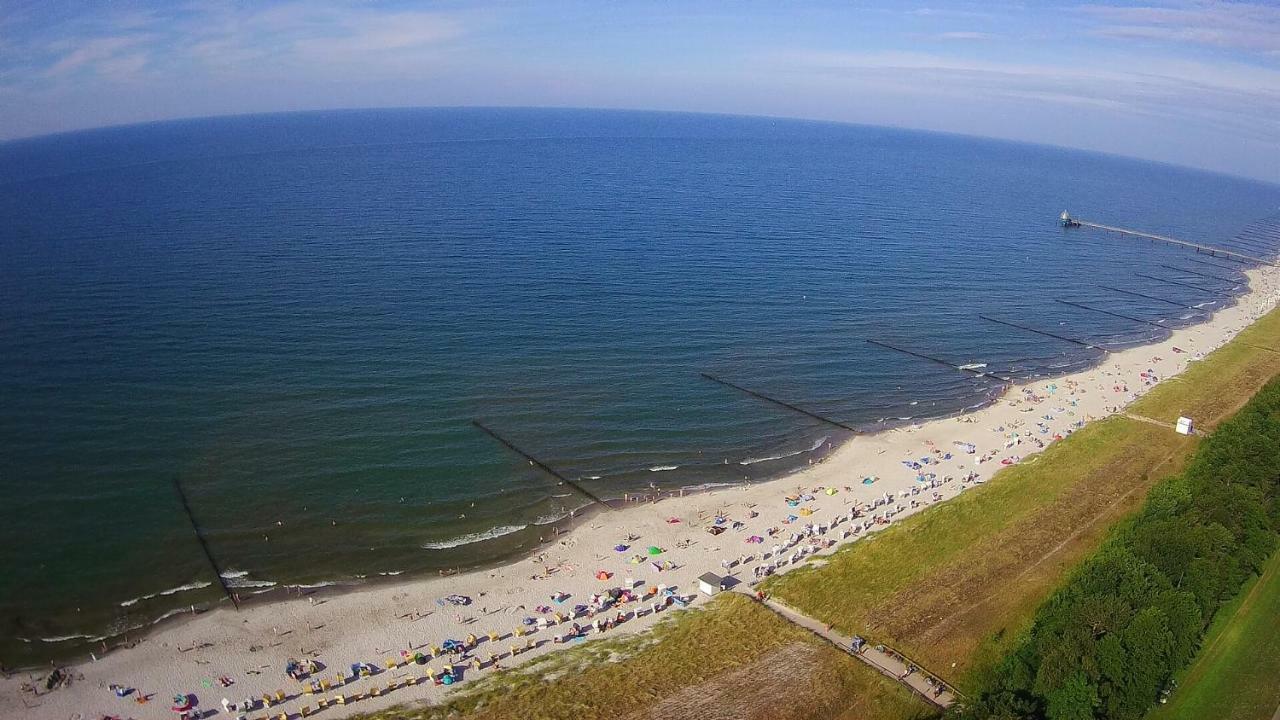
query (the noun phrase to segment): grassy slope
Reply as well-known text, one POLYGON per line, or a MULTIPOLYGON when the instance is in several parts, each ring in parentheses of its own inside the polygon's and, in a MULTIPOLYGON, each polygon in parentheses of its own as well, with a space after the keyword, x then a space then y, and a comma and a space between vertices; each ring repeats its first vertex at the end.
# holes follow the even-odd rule
POLYGON ((1270 720, 1280 709, 1280 651, 1276 646, 1280 634, 1280 552, 1273 554, 1260 577, 1246 586, 1234 601, 1220 610, 1196 660, 1180 680, 1180 687, 1173 695, 1168 705, 1159 707, 1148 716, 1148 720, 1198 720, 1205 717, 1223 720, 1270 720))
POLYGON ((1155 391, 1140 399, 1130 407, 1129 412, 1173 423, 1181 414, 1192 418, 1207 430, 1235 412, 1260 388, 1280 371, 1280 311, 1273 311, 1244 330, 1231 342, 1214 353, 1204 362, 1194 364, 1184 373, 1164 383, 1155 391))
POLYGON ((709 610, 678 613, 649 633, 587 643, 566 651, 553 653, 466 686, 447 705, 399 708, 366 716, 370 719, 433 720, 444 717, 471 720, 519 718, 523 720, 599 719, 621 720, 647 718, 654 712, 665 717, 717 717, 721 715, 688 711, 709 700, 728 717, 806 720, 876 717, 902 719, 928 717, 929 708, 897 685, 886 681, 857 661, 786 622, 743 596, 727 594, 715 600, 709 610))
MULTIPOLYGON (((1154 425, 1118 417, 1092 424, 1030 462, 1001 471, 987 485, 905 520, 871 540, 856 543, 838 552, 824 567, 782 575, 769 588, 780 598, 846 631, 864 633, 875 640, 891 644, 966 689, 1008 650, 1015 638, 1028 627, 1035 610, 1076 564, 1096 549, 1110 527, 1139 507, 1152 483, 1180 468, 1196 442, 1154 425)), ((1172 381, 1160 385, 1130 409, 1134 413, 1170 421, 1185 413, 1207 430, 1233 413, 1280 369, 1280 354, 1259 347, 1280 348, 1280 311, 1270 313, 1232 342, 1172 381)))

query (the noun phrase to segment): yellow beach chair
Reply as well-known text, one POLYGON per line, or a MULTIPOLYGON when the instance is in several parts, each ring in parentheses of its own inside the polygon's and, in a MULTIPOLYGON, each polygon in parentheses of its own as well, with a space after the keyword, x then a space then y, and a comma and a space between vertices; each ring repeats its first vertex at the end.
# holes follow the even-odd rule
POLYGON ((432 645, 430 649, 431 649, 431 653, 432 657, 438 657, 444 652, 440 647, 436 645, 432 645))
POLYGON ((320 689, 322 692, 326 692, 330 689, 330 685, 329 681, 325 680, 320 680, 320 689))
POLYGON ((514 635, 518 637, 524 636, 526 634, 524 628, 521 626, 517 626, 514 631, 514 635))
POLYGON ((277 690, 275 694, 275 699, 277 703, 282 703, 286 701, 286 696, 283 691, 277 690))
POLYGON ((329 703, 328 698, 320 697, 317 702, 318 710, 322 710, 327 708, 329 703))
POLYGON ((287 712, 282 711, 279 716, 277 716, 278 720, 289 720, 289 716, 287 712))
POLYGON ((375 697, 381 695, 381 689, 375 685, 368 690, 370 697, 375 697))
POLYGON ((491 631, 487 633, 488 640, 492 642, 496 642, 500 639, 498 632, 491 631))
POLYGON ((345 694, 339 694, 333 698, 333 702, 338 705, 344 705, 348 702, 345 694))
POLYGON ((264 707, 270 707, 273 703, 273 698, 268 694, 264 693, 262 696, 264 707))
POLYGON ((301 706, 300 711, 302 717, 309 717, 312 713, 312 709, 310 704, 306 704, 301 706))

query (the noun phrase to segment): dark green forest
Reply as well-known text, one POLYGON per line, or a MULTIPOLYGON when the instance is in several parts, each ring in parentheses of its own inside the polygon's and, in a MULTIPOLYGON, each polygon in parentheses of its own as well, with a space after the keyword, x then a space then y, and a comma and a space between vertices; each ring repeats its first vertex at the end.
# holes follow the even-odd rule
POLYGON ((1146 714, 1175 673, 1191 661, 1213 616, 1263 564, 1277 544, 1280 515, 1277 486, 1280 475, 1280 379, 1273 379, 1242 409, 1202 441, 1184 471, 1155 485, 1140 512, 1114 530, 1108 539, 1038 611, 1028 635, 994 671, 977 697, 950 714, 958 720, 1045 718, 1052 720, 1137 720, 1146 714))

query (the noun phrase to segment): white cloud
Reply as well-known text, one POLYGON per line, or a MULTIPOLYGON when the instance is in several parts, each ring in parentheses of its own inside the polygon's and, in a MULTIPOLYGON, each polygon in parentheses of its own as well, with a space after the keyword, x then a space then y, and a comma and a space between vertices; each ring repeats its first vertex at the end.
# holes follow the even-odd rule
POLYGON ((1061 65, 990 62, 923 53, 801 53, 780 61, 799 73, 818 72, 898 96, 912 96, 935 102, 947 98, 969 102, 988 100, 1014 101, 1066 108, 1092 108, 1128 122, 1134 116, 1157 117, 1167 121, 1193 123, 1219 132, 1243 135, 1280 147, 1280 128, 1273 119, 1280 116, 1280 71, 1232 63, 1208 64, 1178 60, 1130 58, 1124 63, 1094 64, 1079 62, 1061 65))
POLYGON ((965 31, 949 31, 940 33, 934 36, 939 39, 946 40, 989 40, 995 37, 993 34, 983 32, 965 31))
POLYGON ((1280 53, 1280 5, 1242 2, 1220 2, 1209 0, 1193 0, 1160 7, 1146 6, 1084 5, 1077 8, 1100 23, 1091 30, 1096 35, 1118 39, 1150 40, 1173 43, 1190 43, 1266 53, 1280 53))
POLYGON ((310 56, 354 55, 389 52, 431 45, 457 37, 463 32, 460 23, 451 17, 425 12, 405 12, 386 15, 361 15, 347 17, 325 36, 303 38, 294 43, 293 49, 310 56))
POLYGON ((147 37, 143 35, 125 35, 127 36, 99 37, 85 41, 64 55, 45 70, 46 76, 61 76, 83 68, 93 68, 101 63, 115 59, 122 53, 133 48, 146 41, 147 37))

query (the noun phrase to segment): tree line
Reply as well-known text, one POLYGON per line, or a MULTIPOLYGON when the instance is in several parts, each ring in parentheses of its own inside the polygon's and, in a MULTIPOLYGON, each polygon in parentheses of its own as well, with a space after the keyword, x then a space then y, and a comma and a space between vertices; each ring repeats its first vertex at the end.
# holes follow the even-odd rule
POLYGON ((1116 528, 1102 545, 1038 611, 1027 635, 985 681, 985 688, 973 701, 949 714, 957 720, 1000 720, 1016 718, 1044 718, 1048 720, 1136 720, 1144 716, 1177 671, 1190 664, 1214 615, 1268 559, 1280 536, 1280 380, 1273 379, 1246 406, 1202 441, 1184 471, 1155 485, 1140 512, 1116 528))

